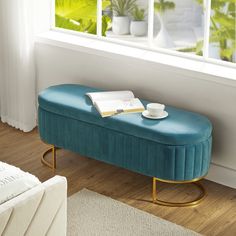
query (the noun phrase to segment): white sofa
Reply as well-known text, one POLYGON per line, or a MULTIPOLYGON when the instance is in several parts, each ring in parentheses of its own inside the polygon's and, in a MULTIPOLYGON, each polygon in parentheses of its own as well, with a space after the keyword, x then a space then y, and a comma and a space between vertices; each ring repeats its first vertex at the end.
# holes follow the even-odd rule
POLYGON ((46 235, 51 236, 66 236, 67 214, 67 183, 66 178, 59 176, 55 176, 47 181, 38 185, 35 187, 4 203, 0 205, 0 235, 3 236, 42 236, 46 235))

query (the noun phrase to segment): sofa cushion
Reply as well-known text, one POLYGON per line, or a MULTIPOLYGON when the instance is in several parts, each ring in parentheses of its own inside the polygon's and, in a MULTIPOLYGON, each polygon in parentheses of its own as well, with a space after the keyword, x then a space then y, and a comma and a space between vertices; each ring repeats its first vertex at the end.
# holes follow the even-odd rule
MULTIPOLYGON (((102 118, 92 104, 90 100, 85 94, 89 92, 96 92, 101 90, 84 86, 72 84, 64 84, 50 87, 39 94, 39 104, 40 108, 49 112, 99 126, 126 134, 132 135, 136 137, 142 138, 164 144, 171 145, 179 145, 194 144, 202 142, 206 140, 211 136, 212 128, 211 122, 206 117, 196 113, 187 111, 169 106, 165 107, 169 115, 166 119, 160 120, 149 120, 142 117, 140 113, 128 114, 122 114, 106 118, 102 118)), ((141 100, 144 105, 148 103, 146 100, 141 100)))
POLYGON ((23 171, 16 167, 10 165, 3 162, 0 162, 0 204, 1 204, 11 199, 28 190, 41 183, 40 182, 35 176, 23 171))

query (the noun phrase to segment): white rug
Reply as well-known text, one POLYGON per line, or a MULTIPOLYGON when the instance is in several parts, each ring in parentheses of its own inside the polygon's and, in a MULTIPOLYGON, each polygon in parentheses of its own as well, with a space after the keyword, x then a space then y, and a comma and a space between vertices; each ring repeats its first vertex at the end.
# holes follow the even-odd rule
POLYGON ((199 236, 199 234, 187 229, 140 210, 137 209, 103 195, 84 189, 68 198, 68 236, 134 236, 186 236, 199 236))

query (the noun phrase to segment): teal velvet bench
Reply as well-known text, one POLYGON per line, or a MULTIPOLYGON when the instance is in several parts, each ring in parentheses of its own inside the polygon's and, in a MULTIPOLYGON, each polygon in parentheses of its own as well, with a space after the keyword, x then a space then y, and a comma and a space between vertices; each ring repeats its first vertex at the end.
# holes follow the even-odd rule
MULTIPOLYGON (((42 161, 44 164, 52 168, 56 168, 56 147, 66 149, 89 157, 98 160, 118 166, 144 175, 153 177, 153 201, 159 204, 171 206, 189 206, 197 204, 205 197, 205 191, 203 187, 198 181, 204 177, 208 171, 211 158, 212 130, 212 126, 209 120, 205 116, 168 106, 166 108, 169 115, 166 119, 160 120, 149 120, 142 117, 140 113, 119 115, 107 118, 102 118, 93 106, 90 100, 85 94, 89 92, 101 91, 97 89, 80 85, 67 84, 50 87, 39 94, 38 123, 41 140, 53 146, 43 154, 42 161), (175 203, 163 201, 157 198, 156 189, 156 181, 160 181, 170 183, 192 183, 200 190, 200 194, 192 201, 175 203), (52 150, 53 156, 53 164, 49 163, 44 156, 52 150)), ((149 102, 141 100, 145 106, 149 102)))

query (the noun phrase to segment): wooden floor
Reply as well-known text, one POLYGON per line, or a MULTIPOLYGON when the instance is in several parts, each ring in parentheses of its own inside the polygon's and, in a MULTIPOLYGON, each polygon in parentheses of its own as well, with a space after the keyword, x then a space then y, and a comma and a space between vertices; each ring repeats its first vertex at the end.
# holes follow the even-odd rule
MULTIPOLYGON (((205 235, 213 236, 217 235, 228 236, 236 236, 236 189, 232 189, 206 180, 201 181, 209 193, 207 197, 199 206, 183 208, 175 208, 159 206, 149 202, 151 199, 151 178, 84 157, 78 155, 68 151, 58 150, 58 168, 55 174, 66 176, 68 181, 68 195, 71 195, 83 188, 89 189, 113 198, 150 213, 205 235)), ((48 147, 40 141, 37 130, 29 133, 24 133, 14 129, 4 124, 0 123, 0 160, 19 167, 35 175, 43 182, 55 175, 51 170, 41 164, 40 159, 42 152, 48 147)), ((166 200, 187 200, 197 193, 191 186, 183 186, 169 185, 160 183, 158 187, 159 192, 159 196, 166 200)))

